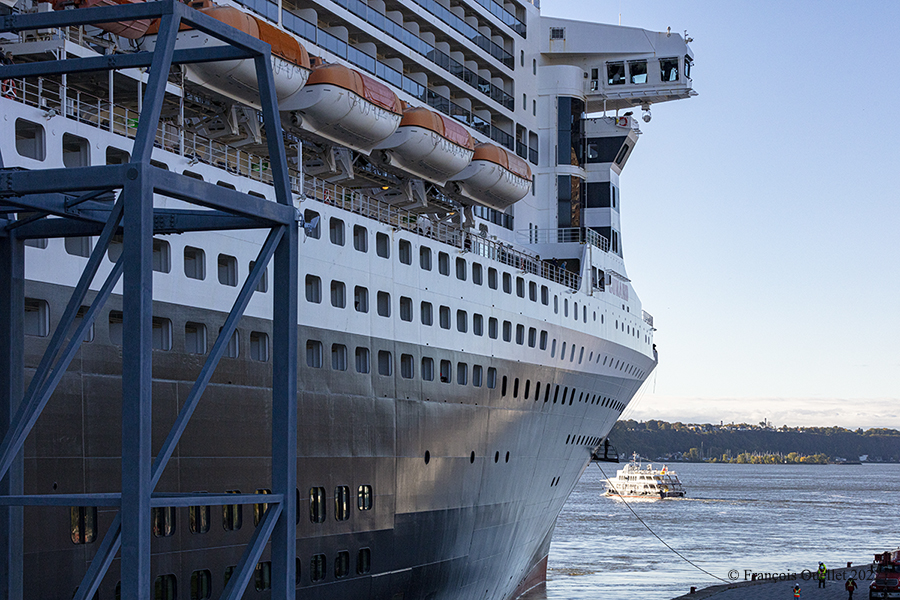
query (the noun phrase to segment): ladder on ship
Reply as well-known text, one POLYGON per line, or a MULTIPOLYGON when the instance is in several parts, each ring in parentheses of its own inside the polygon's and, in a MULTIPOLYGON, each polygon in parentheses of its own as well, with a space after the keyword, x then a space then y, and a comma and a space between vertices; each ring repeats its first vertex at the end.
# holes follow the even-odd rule
POLYGON ((0 467, 0 597, 16 600, 23 598, 23 507, 105 506, 118 508, 118 514, 106 533, 73 598, 91 599, 121 547, 121 597, 133 600, 151 599, 151 508, 246 504, 258 503, 256 494, 156 494, 154 490, 269 262, 273 262, 273 359, 271 480, 273 493, 265 498, 269 507, 245 550, 222 597, 240 599, 267 544, 271 550, 272 598, 283 600, 295 597, 296 513, 296 450, 298 213, 293 204, 273 78, 269 45, 173 0, 31 14, 12 14, 0 18, 1 33, 160 18, 156 51, 0 66, 0 80, 127 68, 150 68, 131 159, 127 164, 29 171, 4 169, 0 160, 0 467), (152 355, 152 236, 158 234, 231 229, 269 230, 267 238, 162 448, 151 463, 152 355), (104 494, 24 494, 23 443, 79 348, 82 338, 121 277, 123 284, 122 418, 121 492, 104 494), (247 58, 255 62, 276 201, 269 201, 155 168, 150 161, 171 65, 247 58), (27 390, 24 384, 24 339, 25 239, 100 236, 27 390), (114 236, 123 235, 122 254, 85 315, 77 315, 114 236), (220 46, 175 50, 176 34, 183 23, 222 40, 220 46), (170 197, 194 205, 192 210, 154 208, 154 195, 170 197), (111 189, 118 191, 114 201, 105 197, 111 189))

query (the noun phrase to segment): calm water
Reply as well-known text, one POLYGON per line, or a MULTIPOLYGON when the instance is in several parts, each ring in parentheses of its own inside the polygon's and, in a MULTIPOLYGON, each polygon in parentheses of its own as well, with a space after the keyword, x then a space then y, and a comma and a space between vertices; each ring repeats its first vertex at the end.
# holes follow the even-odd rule
MULTIPOLYGON (((673 464, 690 498, 664 501, 629 501, 636 513, 668 544, 711 573, 727 580, 732 569, 743 580, 745 570, 764 572, 797 572, 815 568, 820 560, 834 567, 871 561, 873 553, 900 547, 900 527, 897 492, 900 488, 900 465, 823 466, 682 464, 673 464)), ((692 585, 700 588, 720 582, 694 568, 667 549, 637 520, 622 501, 601 497, 605 480, 597 466, 591 464, 560 515, 551 550, 546 591, 529 596, 529 600, 633 599, 650 600, 669 599, 687 592, 692 585)), ((617 465, 603 464, 607 476, 614 476, 617 465)))

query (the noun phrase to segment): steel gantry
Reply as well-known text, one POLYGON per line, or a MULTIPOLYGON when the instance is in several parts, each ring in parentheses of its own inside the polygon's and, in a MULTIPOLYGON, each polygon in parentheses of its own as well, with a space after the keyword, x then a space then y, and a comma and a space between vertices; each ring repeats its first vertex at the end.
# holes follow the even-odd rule
POLYGON ((35 14, 14 14, 0 18, 0 33, 147 19, 161 19, 155 51, 1 66, 0 80, 134 67, 150 68, 130 164, 25 171, 0 169, 0 499, 0 598, 19 600, 23 597, 23 506, 118 506, 118 514, 102 540, 74 598, 91 599, 117 553, 121 559, 121 596, 130 600, 148 600, 151 596, 151 508, 245 504, 259 502, 255 494, 160 494, 153 492, 270 260, 273 265, 273 363, 271 457, 272 494, 265 497, 268 508, 225 589, 223 598, 240 599, 267 544, 272 554, 272 598, 284 600, 295 595, 296 516, 296 449, 298 212, 293 205, 273 79, 269 45, 174 0, 35 14), (168 436, 154 458, 151 443, 152 383, 152 235, 228 229, 268 229, 268 236, 168 436), (122 415, 121 493, 24 495, 22 445, 79 348, 82 338, 121 277, 123 281, 122 415), (150 161, 171 65, 250 58, 255 62, 274 187, 275 202, 230 190, 151 166, 150 161), (27 390, 24 384, 24 240, 68 236, 100 236, 27 390), (116 234, 122 236, 123 251, 83 318, 76 318, 111 241, 116 234), (183 23, 223 41, 221 46, 176 50, 176 34, 183 23), (171 197, 195 206, 192 210, 154 208, 154 195, 171 197))

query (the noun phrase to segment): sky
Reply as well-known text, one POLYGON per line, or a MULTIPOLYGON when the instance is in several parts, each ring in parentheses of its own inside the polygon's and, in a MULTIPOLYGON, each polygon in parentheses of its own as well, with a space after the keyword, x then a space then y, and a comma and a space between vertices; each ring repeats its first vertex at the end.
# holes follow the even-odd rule
POLYGON ((645 310, 654 316, 660 363, 622 418, 696 422, 769 422, 787 426, 900 427, 900 234, 900 116, 900 1, 800 1, 542 0, 542 15, 614 23, 658 31, 689 32, 695 57, 692 78, 697 98, 653 105, 651 123, 640 123, 643 133, 621 177, 622 237, 626 266, 645 310))

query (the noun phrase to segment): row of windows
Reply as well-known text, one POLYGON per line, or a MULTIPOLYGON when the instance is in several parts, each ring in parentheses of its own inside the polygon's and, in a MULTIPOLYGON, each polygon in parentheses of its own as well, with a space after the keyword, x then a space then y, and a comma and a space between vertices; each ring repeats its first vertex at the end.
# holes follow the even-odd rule
MULTIPOLYGON (((190 583, 190 600, 206 600, 212 597, 212 574, 208 568, 192 571, 190 583)), ((175 574, 165 574, 157 577, 154 582, 154 600, 178 600, 178 582, 175 574)), ((254 568, 254 588, 258 593, 272 589, 272 568, 271 561, 260 561, 254 568)), ((327 560, 325 554, 316 554, 310 558, 310 578, 313 583, 325 580, 327 576, 327 560)), ((350 552, 345 550, 337 553, 334 562, 334 578, 340 579, 350 575, 350 552)), ((363 575, 371 572, 371 548, 360 548, 357 553, 355 569, 356 574, 363 575)), ((237 566, 227 566, 224 572, 223 587, 227 585, 237 566)), ((295 563, 296 577, 296 584, 299 588, 301 575, 301 560, 298 556, 295 563)), ((117 582, 114 594, 115 600, 121 600, 121 582, 117 582)), ((99 600, 99 593, 96 593, 93 600, 99 600)))
MULTIPOLYGON (((490 389, 496 388, 496 369, 488 366, 485 378, 485 370, 482 365, 471 365, 471 384, 476 387, 486 386, 490 389)), ((324 364, 324 345, 320 340, 309 339, 306 344, 306 365, 312 368, 322 368, 324 364)), ((349 350, 344 344, 331 344, 331 369, 337 371, 348 371, 349 350)), ((394 361, 393 352, 381 349, 377 354, 377 371, 379 375, 391 377, 394 373, 394 361)), ((354 353, 354 365, 357 373, 367 374, 371 371, 370 359, 371 353, 367 347, 356 347, 354 353)), ((405 379, 415 379, 415 359, 412 354, 401 353, 400 358, 400 376, 405 379)), ((421 358, 420 367, 421 379, 432 382, 435 378, 435 360, 426 356, 421 358)), ((439 380, 445 384, 453 381, 453 364, 447 360, 439 360, 439 380)), ((456 382, 461 385, 469 384, 469 364, 464 362, 456 363, 456 382)))
MULTIPOLYGON (((625 408, 624 404, 612 398, 596 394, 586 394, 583 390, 578 397, 579 402, 583 401, 589 404, 612 408, 621 412, 625 408)), ((571 390, 566 386, 562 388, 562 393, 560 397, 560 385, 556 384, 553 390, 552 399, 553 404, 560 402, 563 406, 567 400, 570 407, 574 402, 577 389, 572 386, 571 390)), ((520 378, 514 378, 512 386, 512 398, 518 398, 520 391, 520 378)), ((547 383, 543 388, 543 403, 550 402, 552 384, 547 383)), ((535 382, 533 398, 535 402, 540 401, 542 386, 541 381, 535 382)), ((523 399, 529 399, 531 392, 531 380, 527 379, 522 390, 523 399)), ((508 381, 507 376, 503 376, 501 383, 501 397, 505 397, 508 392, 508 381)))
MULTIPOLYGON (((70 529, 72 542, 76 544, 88 544, 96 541, 97 527, 97 507, 71 507, 70 512, 70 529)), ((176 532, 176 507, 158 507, 151 510, 151 522, 152 532, 155 537, 170 537, 176 532)), ((210 532, 211 520, 211 506, 189 506, 189 531, 193 534, 204 534, 210 532)), ((309 518, 312 523, 323 523, 326 518, 326 495, 324 487, 312 487, 309 491, 310 504, 309 518)), ((243 504, 222 505, 222 526, 224 531, 237 531, 243 527, 243 504)), ((335 519, 339 521, 349 520, 351 514, 350 491, 349 486, 337 486, 334 493, 335 519)), ((362 511, 372 510, 374 505, 374 493, 372 485, 360 485, 357 489, 357 510, 362 511)), ((269 507, 269 503, 257 503, 252 506, 254 526, 258 526, 269 507)), ((262 495, 271 494, 270 489, 257 489, 256 493, 262 495)), ((227 494, 239 494, 240 490, 226 490, 227 494)), ((300 493, 297 489, 296 501, 299 506, 300 493)), ((297 520, 299 524, 300 518, 298 510, 297 520)))
MULTIPOLYGON (((25 298, 24 330, 27 335, 44 337, 50 334, 49 303, 39 299, 25 298)), ((204 354, 208 351, 208 332, 205 323, 186 322, 184 328, 185 353, 204 354)), ((172 321, 162 317, 152 317, 152 346, 154 350, 172 351, 172 321)), ((549 332, 531 327, 526 330, 522 323, 515 326, 515 342, 520 345, 547 350, 549 332)), ((250 360, 265 362, 269 360, 269 336, 266 332, 250 331, 250 360)), ((124 320, 122 311, 109 311, 109 337, 111 343, 121 346, 124 320)), ((319 340, 308 340, 306 359, 308 367, 321 368, 324 363, 324 346, 319 340)), ((342 344, 331 344, 331 364, 333 370, 344 371, 348 370, 348 348, 342 344)), ((393 354, 383 349, 377 354, 378 374, 386 376, 394 375, 393 354)), ((356 372, 365 374, 370 372, 370 353, 368 348, 356 347, 354 355, 356 372)), ((608 365, 629 375, 643 377, 643 371, 622 361, 603 356, 603 367, 608 365)), ((416 376, 413 355, 401 354, 400 376, 410 380, 416 376)), ((225 357, 236 358, 240 356, 240 330, 235 330, 226 347, 225 357)), ((368 310, 368 289, 357 286, 354 293, 357 310, 364 312, 368 310)), ((434 380, 434 359, 423 356, 421 368, 422 378, 429 381, 434 380)), ((390 317, 390 295, 386 292, 378 292, 378 313, 390 317)), ((432 303, 422 302, 420 306, 421 324, 429 326, 433 324, 432 303)), ((439 325, 445 329, 451 329, 451 309, 441 304, 439 308, 439 325)), ((400 308, 401 320, 412 320, 412 299, 401 297, 400 308)), ((462 333, 468 333, 468 315, 466 311, 456 310, 456 329, 462 333)), ((315 298, 320 282, 317 276, 307 275, 307 299, 315 298)), ((472 332, 478 336, 484 335, 484 317, 477 313, 472 315, 472 332)), ((332 281, 332 304, 337 306, 343 297, 344 283, 332 281)), ((495 318, 489 317, 487 329, 489 338, 496 339, 500 336, 500 322, 495 318)), ((442 360, 440 364, 440 382, 452 381, 450 361, 442 360)), ((472 384, 479 388, 482 384, 484 370, 479 364, 472 367, 472 384)), ((460 362, 457 366, 457 383, 468 384, 468 365, 460 362)), ((502 325, 502 340, 512 342, 513 323, 503 320, 502 325)), ((496 370, 488 368, 488 387, 492 389, 496 386, 496 370)), ((83 342, 92 342, 94 338, 93 325, 85 333, 83 342)), ((567 344, 564 340, 560 349, 560 360, 566 360, 567 344)), ((569 348, 568 361, 574 362, 576 347, 573 343, 569 348)), ((83 318, 89 308, 82 305, 76 316, 76 320, 83 318)), ((557 339, 552 339, 550 354, 555 359, 557 348, 557 339)), ((582 346, 578 350, 578 364, 582 364, 586 348, 582 346)), ((593 361, 594 353, 590 352, 588 362, 593 361)), ((595 360, 599 365, 601 356, 599 352, 595 360)))
POLYGON ((577 436, 569 435, 566 440, 566 444, 573 443, 571 444, 580 445, 595 446, 600 443, 601 438, 592 436, 577 436))

